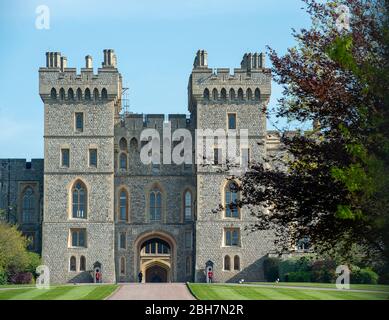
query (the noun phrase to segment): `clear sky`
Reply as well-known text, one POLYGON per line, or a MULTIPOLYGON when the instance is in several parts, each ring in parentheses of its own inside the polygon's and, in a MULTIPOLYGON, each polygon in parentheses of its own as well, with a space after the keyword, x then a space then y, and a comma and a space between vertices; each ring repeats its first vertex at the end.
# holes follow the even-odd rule
MULTIPOLYGON (((103 49, 110 48, 114 49, 118 59, 118 67, 123 77, 124 85, 130 88, 130 111, 140 113, 187 113, 187 84, 197 49, 207 49, 210 68, 225 67, 231 68, 239 67, 244 52, 265 51, 267 45, 282 53, 295 43, 291 35, 291 29, 305 27, 310 23, 308 15, 302 10, 303 4, 301 0, 115 0, 108 1, 95 0, 0 0, 0 158, 43 158, 43 104, 38 94, 38 68, 45 65, 45 51, 59 51, 68 58, 68 67, 84 67, 86 54, 92 55, 94 68, 100 67, 103 59, 103 49), (35 27, 36 9, 40 5, 46 5, 50 10, 50 30, 40 30, 35 27)), ((274 105, 281 94, 280 88, 274 84, 270 105, 274 105)), ((272 123, 267 125, 272 130, 272 123)))

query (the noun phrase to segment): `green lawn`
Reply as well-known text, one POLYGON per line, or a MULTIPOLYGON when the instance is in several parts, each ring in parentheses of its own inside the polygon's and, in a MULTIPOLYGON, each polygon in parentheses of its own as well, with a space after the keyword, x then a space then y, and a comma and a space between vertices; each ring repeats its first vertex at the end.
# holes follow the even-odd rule
POLYGON ((101 300, 105 298, 115 291, 118 286, 116 285, 67 285, 63 286, 54 286, 49 289, 25 288, 21 287, 21 288, 10 287, 5 290, 3 286, 0 290, 0 300, 101 300))
MULTIPOLYGON (((336 285, 333 283, 311 283, 297 282, 299 283, 291 282, 280 282, 277 284, 270 282, 255 282, 253 283, 246 283, 249 284, 256 284, 274 286, 291 286, 306 287, 327 288, 331 288, 336 289, 336 285)), ((350 284, 350 289, 355 290, 361 290, 378 291, 389 292, 389 285, 380 285, 360 284, 350 284)))
POLYGON ((283 287, 259 287, 247 285, 229 285, 207 284, 200 284, 192 283, 188 285, 193 294, 200 300, 384 300, 389 299, 389 293, 381 292, 352 292, 345 290, 335 290, 333 291, 308 288, 306 289, 295 289, 283 287))

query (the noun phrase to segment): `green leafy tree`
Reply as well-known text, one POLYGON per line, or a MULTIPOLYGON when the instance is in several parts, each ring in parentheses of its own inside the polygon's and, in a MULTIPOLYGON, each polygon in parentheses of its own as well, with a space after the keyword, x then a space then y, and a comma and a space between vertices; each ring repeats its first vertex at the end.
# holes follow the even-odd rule
POLYGON ((27 251, 28 241, 17 228, 17 226, 8 224, 4 222, 0 222, 0 271, 4 276, 5 272, 8 276, 22 272, 30 272, 34 274, 36 268, 40 263, 40 257, 35 253, 29 252, 27 251))

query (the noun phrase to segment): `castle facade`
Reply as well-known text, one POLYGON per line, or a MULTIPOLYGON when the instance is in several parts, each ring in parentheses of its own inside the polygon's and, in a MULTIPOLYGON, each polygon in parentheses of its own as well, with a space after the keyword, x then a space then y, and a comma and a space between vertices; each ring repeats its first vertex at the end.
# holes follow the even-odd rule
POLYGON ((99 268, 102 282, 138 282, 138 273, 143 272, 143 282, 165 282, 206 281, 206 266, 213 266, 214 282, 256 281, 263 280, 263 260, 273 248, 271 231, 250 232, 250 227, 256 220, 247 209, 233 206, 240 196, 236 189, 239 181, 232 180, 224 161, 229 156, 220 136, 216 136, 210 150, 212 160, 210 165, 199 164, 195 143, 198 139, 197 131, 213 133, 223 131, 229 136, 237 137, 234 152, 241 164, 261 160, 264 155, 277 151, 279 141, 273 132, 267 131, 265 111, 271 92, 271 71, 266 68, 264 54, 245 54, 239 69, 209 69, 207 52, 201 50, 197 52, 188 85, 188 116, 184 114, 136 114, 122 111, 122 77, 117 67, 117 59, 113 49, 104 50, 103 65, 94 72, 92 57, 86 55, 84 68, 78 74, 76 68, 67 67, 67 59, 57 52, 46 52, 46 66, 39 69, 39 93, 44 105, 44 160, 25 161, 20 159, 0 159, 0 191, 9 197, 0 197, 0 207, 6 208, 23 232, 32 239, 32 250, 42 253, 43 263, 49 267, 51 283, 82 282, 93 281, 94 271, 99 268), (151 153, 154 161, 144 161, 144 157, 151 153), (190 144, 182 140, 189 132, 190 144), (245 140, 240 136, 245 129, 245 140), (178 157, 181 161, 168 161, 178 157))

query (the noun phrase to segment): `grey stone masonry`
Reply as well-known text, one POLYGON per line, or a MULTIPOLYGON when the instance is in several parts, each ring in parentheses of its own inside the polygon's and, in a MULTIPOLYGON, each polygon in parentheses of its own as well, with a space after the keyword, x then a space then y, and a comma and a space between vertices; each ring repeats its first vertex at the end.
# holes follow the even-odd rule
POLYGON ((121 89, 121 76, 116 68, 116 58, 111 50, 105 50, 103 66, 94 74, 89 56, 86 60, 86 68, 81 69, 81 74, 77 74, 75 68, 61 68, 49 59, 61 56, 57 53, 48 53, 47 67, 39 69, 39 92, 44 103, 45 125, 44 130, 45 150, 43 242, 42 260, 51 269, 51 279, 52 283, 74 281, 90 281, 95 263, 101 264, 102 282, 116 282, 114 255, 114 196, 113 192, 114 180, 114 125, 120 110, 121 89), (81 216, 75 215, 73 191, 78 183, 82 186, 87 205, 76 212, 82 212, 81 216), (97 151, 97 165, 90 165, 90 148, 97 151), (68 150, 68 160, 63 164, 62 149, 68 150), (81 255, 85 261, 86 266, 81 268, 81 255), (76 260, 75 269, 71 264, 71 258, 76 260), (79 237, 84 239, 78 243, 72 242, 79 237), (72 235, 74 231, 79 231, 82 235, 72 235))
POLYGON ((204 50, 197 51, 188 85, 188 114, 134 114, 122 109, 122 77, 117 68, 117 57, 112 49, 105 49, 102 64, 95 72, 92 56, 86 55, 84 68, 78 73, 76 68, 68 67, 68 60, 58 52, 46 52, 46 66, 39 69, 39 93, 44 105, 44 159, 34 159, 30 162, 20 159, 0 159, 0 207, 5 213, 4 218, 19 224, 22 231, 34 240, 32 250, 42 253, 43 263, 50 267, 51 283, 82 282, 95 281, 95 267, 101 268, 102 282, 138 282, 138 273, 143 272, 143 281, 204 282, 206 278, 205 269, 207 261, 214 264, 214 282, 263 281, 263 262, 266 256, 273 251, 273 231, 250 232, 255 219, 246 208, 239 209, 232 215, 227 211, 232 171, 224 164, 202 164, 194 162, 197 158, 195 143, 200 130, 207 130, 212 137, 211 152, 222 151, 222 161, 228 157, 218 138, 217 130, 224 130, 229 138, 236 136, 235 159, 261 162, 264 156, 277 154, 280 149, 280 138, 277 132, 267 131, 265 112, 271 93, 271 71, 266 67, 264 53, 245 53, 240 65, 231 72, 228 68, 211 69, 208 65, 208 53, 204 50), (140 154, 149 140, 141 141, 146 129, 155 129, 160 138, 160 164, 142 162, 140 154), (171 158, 173 149, 182 141, 171 141, 173 132, 187 132, 192 141, 192 150, 184 154, 186 160, 191 159, 191 163, 167 163, 162 160, 171 158))
MULTIPOLYGON (((225 194, 231 174, 224 168, 217 165, 198 165, 196 172, 197 196, 196 245, 196 252, 195 281, 205 281, 205 267, 207 261, 212 261, 214 265, 214 282, 236 282, 241 279, 250 280, 263 280, 262 262, 265 257, 272 247, 272 232, 257 232, 253 233, 246 230, 255 221, 246 208, 239 209, 239 214, 237 218, 226 217, 226 211, 225 194), (227 243, 227 230, 237 230, 239 237, 238 242, 235 246, 227 243), (221 204, 224 210, 216 210, 221 204)), ((227 134, 237 134, 237 155, 242 152, 241 148, 240 129, 248 130, 248 145, 250 157, 250 161, 261 161, 262 157, 266 152, 266 120, 264 111, 269 101, 271 90, 271 75, 270 70, 264 67, 263 54, 244 54, 240 69, 235 69, 232 75, 228 69, 211 70, 206 64, 200 65, 196 62, 202 59, 196 58, 194 66, 189 82, 189 109, 195 116, 195 128, 200 129, 224 129, 227 134), (236 114, 235 128, 229 128, 228 119, 228 114, 236 114)), ((205 52, 200 52, 201 57, 205 52)), ((219 145, 215 141, 215 147, 219 145)))
POLYGON ((43 208, 43 159, 33 159, 29 162, 24 159, 0 159, 0 209, 4 214, 3 219, 12 223, 16 223, 24 235, 30 239, 29 249, 36 252, 41 252, 41 228, 43 208), (27 196, 32 201, 27 201, 27 196), (29 203, 28 207, 23 203, 29 203), (28 191, 31 191, 31 195, 29 195, 28 191))

